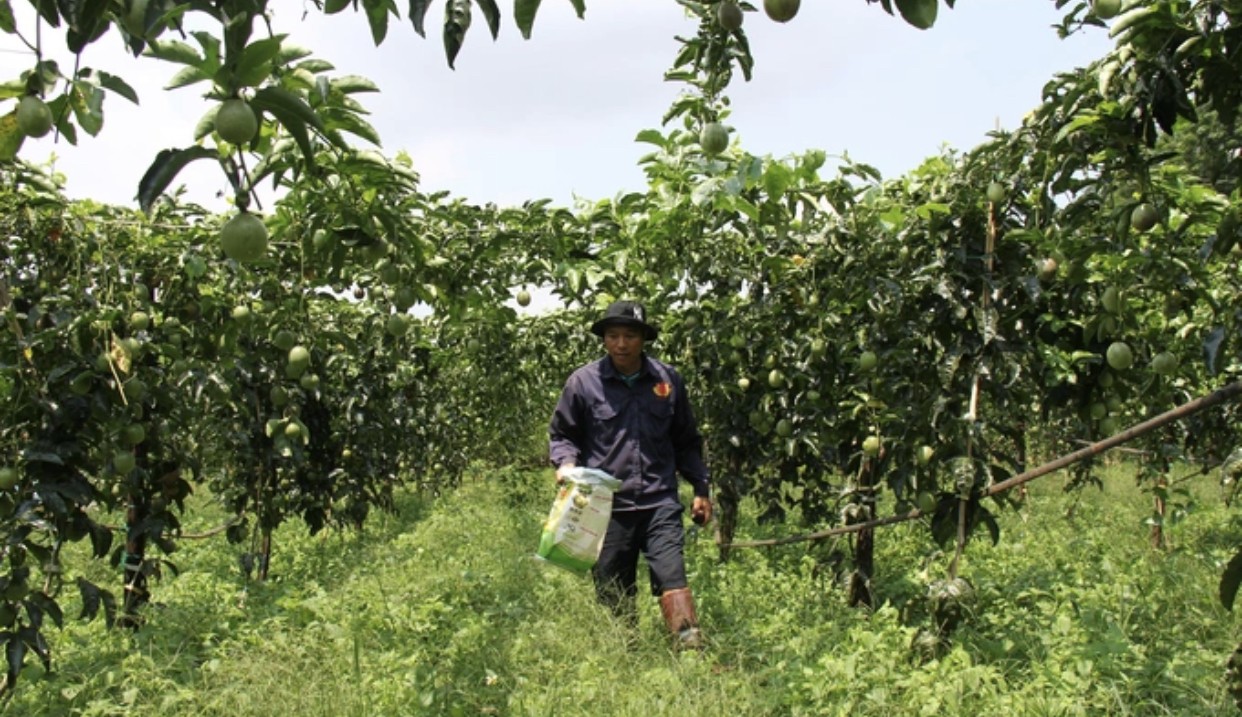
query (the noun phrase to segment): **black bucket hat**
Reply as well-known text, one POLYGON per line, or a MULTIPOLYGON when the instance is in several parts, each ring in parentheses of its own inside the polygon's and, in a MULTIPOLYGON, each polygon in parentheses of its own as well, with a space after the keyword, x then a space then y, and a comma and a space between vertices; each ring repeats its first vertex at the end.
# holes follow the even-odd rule
POLYGON ((594 323, 590 329, 593 334, 602 337, 608 326, 617 325, 631 326, 639 328, 643 331, 644 339, 648 341, 656 339, 658 335, 658 330, 646 322, 646 312, 643 306, 638 302, 622 300, 614 302, 608 306, 603 317, 594 323))

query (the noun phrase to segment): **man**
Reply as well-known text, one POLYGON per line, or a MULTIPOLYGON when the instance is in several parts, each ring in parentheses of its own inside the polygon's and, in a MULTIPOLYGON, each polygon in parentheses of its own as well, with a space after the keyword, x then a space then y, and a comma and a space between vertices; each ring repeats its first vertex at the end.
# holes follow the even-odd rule
POLYGON ((643 305, 632 301, 616 301, 590 329, 603 339, 605 357, 577 369, 567 380, 550 423, 550 457, 561 483, 565 469, 578 465, 603 470, 623 482, 614 496, 611 518, 593 575, 598 598, 620 616, 636 620, 637 566, 640 552, 646 557, 652 593, 658 596, 666 625, 682 647, 701 648, 703 644, 684 564, 684 534, 677 479, 679 472, 693 487, 692 519, 701 524, 711 520, 709 473, 702 456, 702 440, 681 377, 673 368, 644 354, 644 344, 657 338, 658 330, 647 322, 643 305))

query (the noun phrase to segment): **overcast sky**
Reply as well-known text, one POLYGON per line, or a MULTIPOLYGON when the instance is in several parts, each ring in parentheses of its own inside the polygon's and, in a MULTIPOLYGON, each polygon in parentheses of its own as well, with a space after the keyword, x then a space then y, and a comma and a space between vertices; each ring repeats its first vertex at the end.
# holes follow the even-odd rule
MULTIPOLYGON (((523 41, 503 0, 501 38, 493 43, 479 12, 452 71, 446 65, 441 39, 442 3, 428 13, 428 39, 417 37, 407 19, 393 23, 383 46, 374 48, 363 16, 350 12, 325 18, 295 0, 278 1, 274 27, 336 66, 335 74, 363 74, 380 85, 381 94, 360 95, 384 141, 383 153, 409 152, 426 191, 448 190, 472 201, 511 204, 542 197, 567 206, 577 197, 596 200, 645 187, 637 159, 651 148, 633 141, 640 129, 655 128, 683 85, 662 80, 679 46, 673 36, 694 34, 697 26, 674 0, 587 0, 586 19, 578 20, 567 0, 546 0, 539 11, 531 41, 523 41)), ((727 119, 748 152, 784 156, 814 148, 874 165, 887 177, 897 177, 946 145, 965 150, 980 143, 991 128, 1015 128, 1027 112, 1039 104, 1041 87, 1057 72, 1085 65, 1112 47, 1104 30, 1092 29, 1062 42, 1051 27, 1061 17, 1051 0, 959 0, 954 11, 942 8, 935 28, 922 32, 863 0, 804 0, 800 13, 789 24, 776 24, 760 12, 746 14, 745 23, 756 65, 751 83, 737 75, 728 91, 734 113, 727 119)), ((105 126, 98 138, 82 137, 77 148, 49 137, 26 143, 21 156, 37 163, 56 155, 56 168, 69 176, 68 194, 133 207, 137 183, 158 150, 190 145, 195 124, 212 104, 202 98, 206 85, 163 91, 178 66, 125 54, 114 32, 88 48, 81 64, 123 76, 141 95, 140 107, 114 95, 105 102, 105 126)), ((215 196, 228 186, 218 168, 201 161, 179 177, 193 199, 217 210, 226 206, 215 196)), ((33 64, 33 56, 10 36, 0 36, 0 76, 11 79, 33 64)), ((57 42, 51 49, 65 68, 73 66, 57 42)), ((18 2, 18 15, 29 29, 29 7, 18 2)))

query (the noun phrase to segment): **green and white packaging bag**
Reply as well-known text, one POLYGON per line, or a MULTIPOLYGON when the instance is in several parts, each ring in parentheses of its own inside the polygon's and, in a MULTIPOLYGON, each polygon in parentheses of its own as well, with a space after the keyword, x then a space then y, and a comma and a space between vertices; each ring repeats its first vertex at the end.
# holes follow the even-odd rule
POLYGON ((613 493, 620 487, 621 481, 598 469, 576 467, 565 471, 565 482, 560 489, 543 528, 536 557, 577 573, 587 573, 598 559, 611 514, 613 493))

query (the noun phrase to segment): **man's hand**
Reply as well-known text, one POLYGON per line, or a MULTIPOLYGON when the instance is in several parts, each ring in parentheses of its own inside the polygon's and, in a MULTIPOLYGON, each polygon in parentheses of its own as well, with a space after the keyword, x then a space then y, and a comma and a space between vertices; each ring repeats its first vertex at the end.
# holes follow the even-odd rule
POLYGON ((691 508, 691 516, 694 523, 701 525, 710 522, 712 516, 713 508, 710 498, 695 496, 691 508))
POLYGON ((558 467, 556 471, 556 484, 559 486, 563 485, 567 479, 567 471, 576 467, 573 463, 566 463, 558 467))

